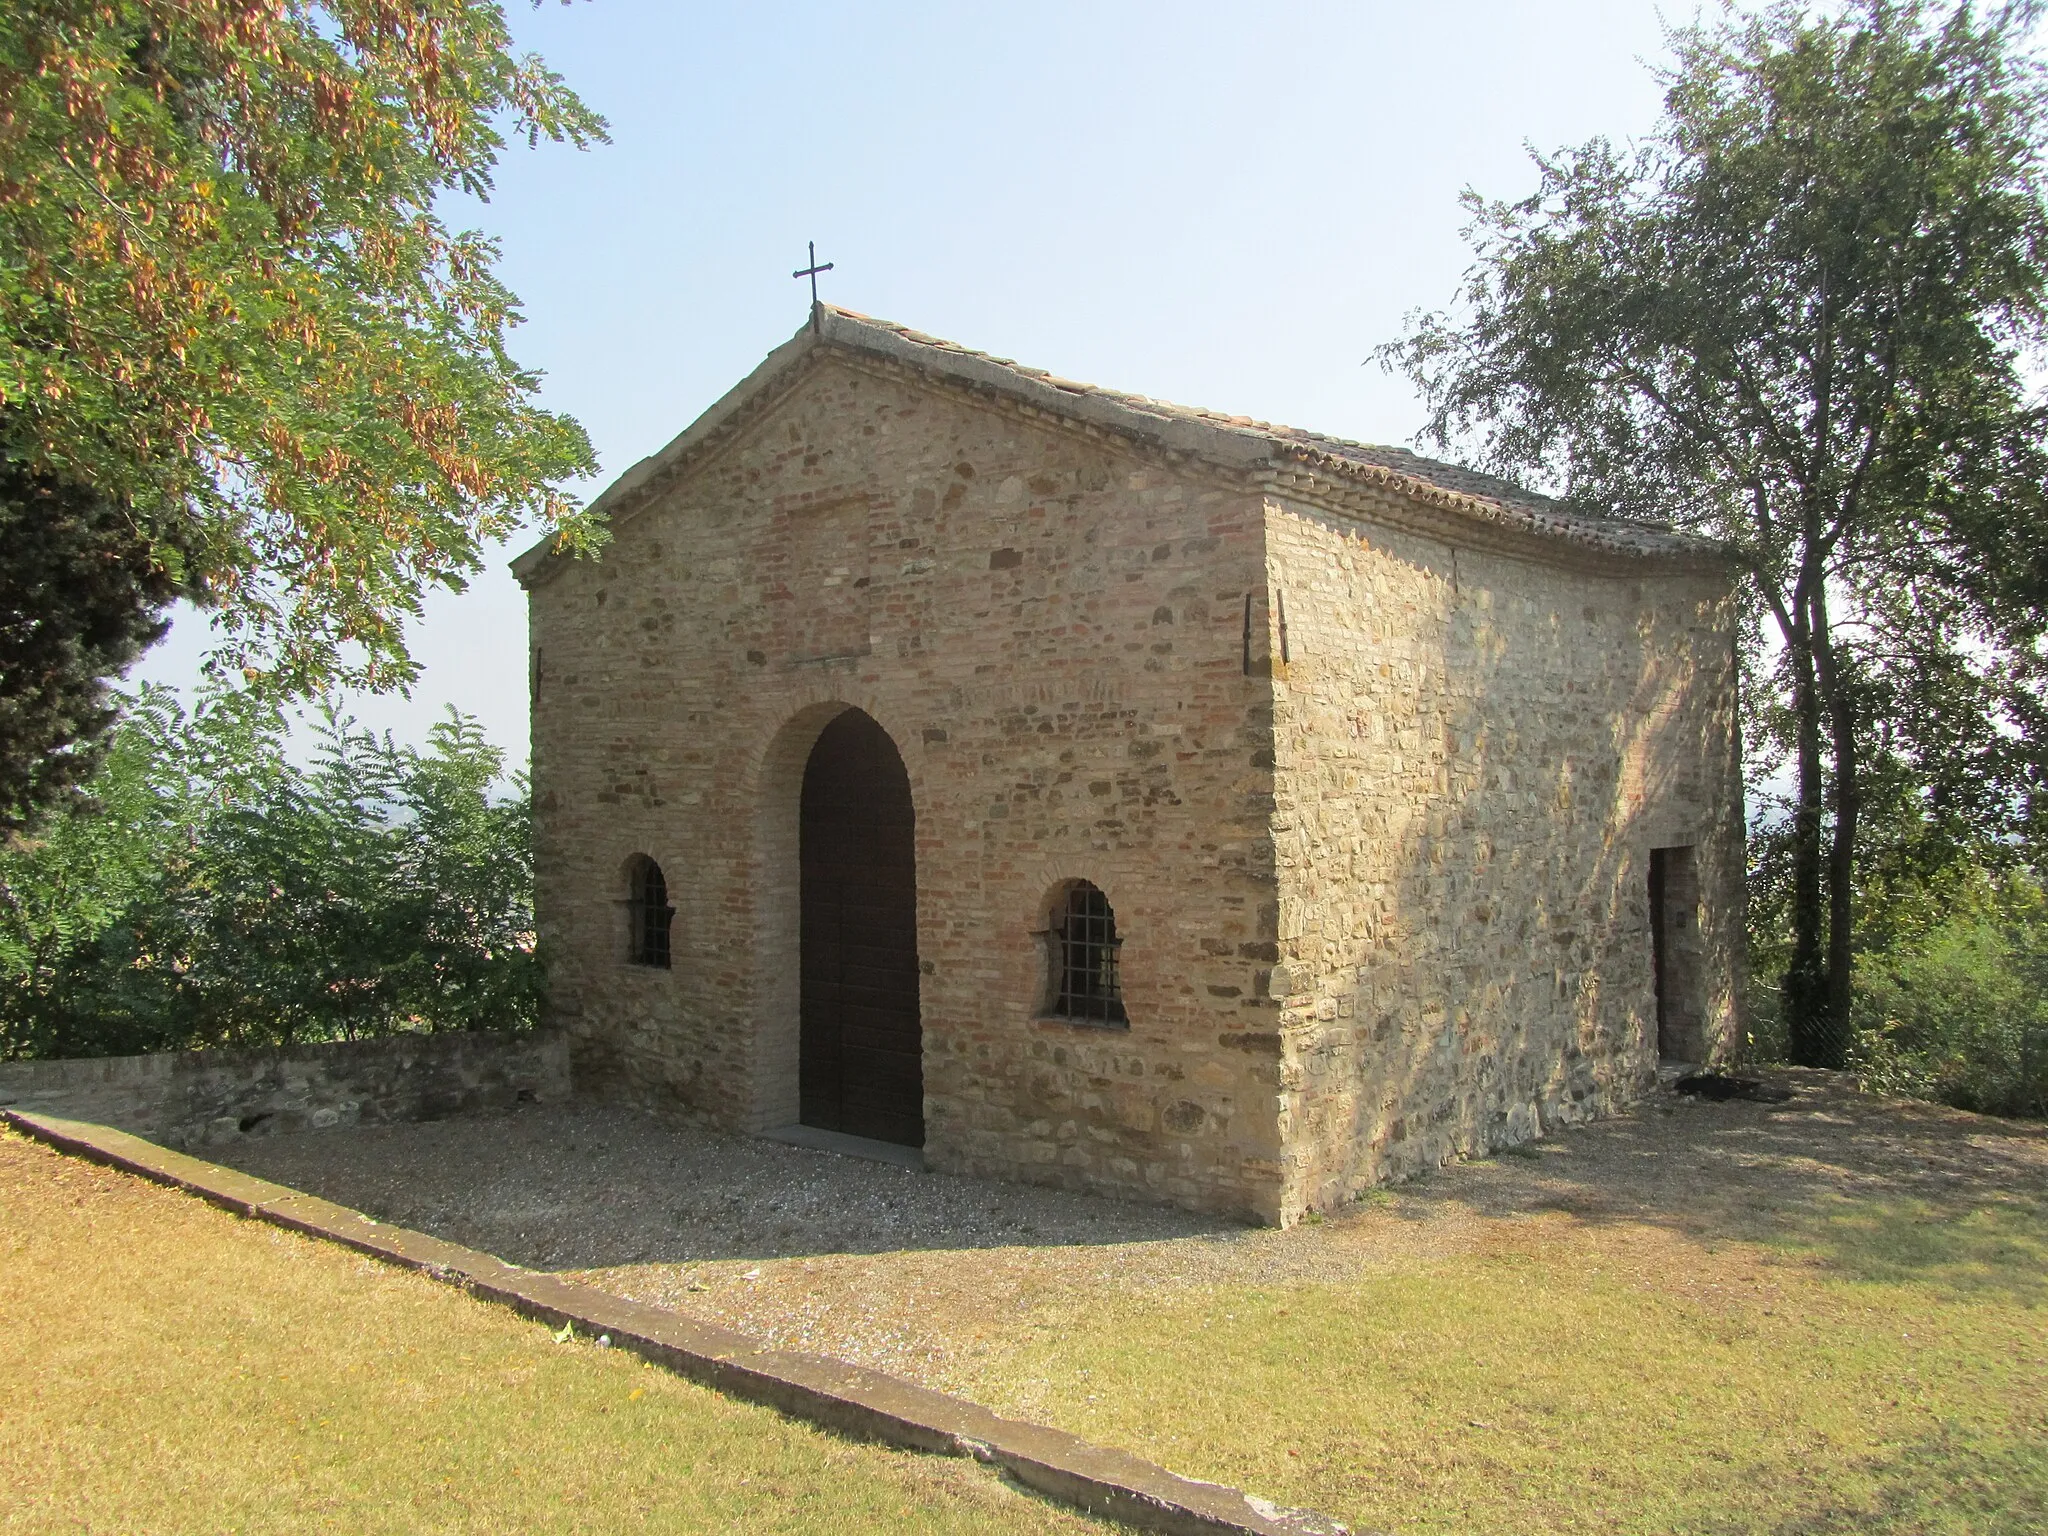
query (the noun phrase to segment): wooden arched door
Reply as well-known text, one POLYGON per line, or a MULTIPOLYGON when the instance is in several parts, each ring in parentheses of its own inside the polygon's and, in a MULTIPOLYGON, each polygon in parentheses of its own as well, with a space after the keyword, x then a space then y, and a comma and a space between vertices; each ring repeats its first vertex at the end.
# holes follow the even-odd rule
POLYGON ((808 758, 801 796, 801 997, 799 1090, 803 1124, 909 1146, 923 1145, 921 1032, 917 948, 914 816, 907 774, 897 749, 881 725, 860 710, 847 710, 825 727, 808 758))

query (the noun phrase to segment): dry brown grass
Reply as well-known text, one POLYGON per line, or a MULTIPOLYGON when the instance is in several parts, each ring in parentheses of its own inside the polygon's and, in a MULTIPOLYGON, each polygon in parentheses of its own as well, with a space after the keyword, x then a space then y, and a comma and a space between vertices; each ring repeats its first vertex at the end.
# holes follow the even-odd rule
POLYGON ((1004 1487, 973 1466, 848 1443, 716 1395, 591 1344, 556 1345, 546 1330, 442 1286, 50 1151, 0 1129, 0 1530, 132 1532, 697 1532, 1071 1532, 1102 1528, 1004 1487))

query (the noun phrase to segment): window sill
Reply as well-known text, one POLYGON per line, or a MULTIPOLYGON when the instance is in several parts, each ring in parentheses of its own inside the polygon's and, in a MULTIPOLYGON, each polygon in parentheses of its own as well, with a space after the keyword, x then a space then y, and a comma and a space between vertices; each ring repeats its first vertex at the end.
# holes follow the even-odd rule
POLYGON ((1033 1027, 1052 1027, 1111 1032, 1128 1032, 1130 1028, 1128 1019, 1121 1021, 1100 1020, 1041 1013, 1034 1016, 1031 1021, 1033 1027))

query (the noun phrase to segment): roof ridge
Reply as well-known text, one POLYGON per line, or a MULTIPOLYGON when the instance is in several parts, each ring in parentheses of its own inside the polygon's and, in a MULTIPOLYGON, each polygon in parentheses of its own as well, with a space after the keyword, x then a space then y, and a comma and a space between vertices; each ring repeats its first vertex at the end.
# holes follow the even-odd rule
POLYGON ((1322 467, 1403 488, 1429 492, 1438 504, 1480 513, 1487 521, 1519 527, 1542 536, 1638 554, 1703 553, 1715 548, 1710 541, 1675 531, 1667 524, 1586 511, 1500 475, 1423 455, 1400 446, 1366 443, 1315 431, 1066 379, 1043 370, 839 306, 821 303, 820 308, 839 322, 823 339, 848 343, 845 331, 865 332, 992 368, 1079 399, 1091 399, 1162 422, 1183 422, 1262 442, 1301 457, 1315 457, 1322 467))
MULTIPOLYGON (((1313 495, 1317 475, 1395 491, 1446 515, 1607 556, 1695 559, 1717 555, 1721 546, 1660 524, 1590 513, 1501 477, 1389 445, 1376 445, 1077 381, 820 300, 803 327, 658 452, 640 460, 615 479, 591 505, 618 514, 823 347, 835 347, 942 374, 960 382, 1006 393, 1057 416, 1140 438, 1228 469, 1258 475, 1305 474, 1310 482, 1296 488, 1313 495)), ((553 541, 549 536, 513 561, 522 581, 544 564, 553 541)))

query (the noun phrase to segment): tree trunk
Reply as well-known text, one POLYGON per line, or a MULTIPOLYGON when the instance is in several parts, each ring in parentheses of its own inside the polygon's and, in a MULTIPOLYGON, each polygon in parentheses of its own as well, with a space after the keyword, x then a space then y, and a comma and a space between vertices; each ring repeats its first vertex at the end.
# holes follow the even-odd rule
POLYGON ((1813 640, 1818 678, 1828 718, 1833 774, 1831 790, 1833 834, 1828 853, 1828 930, 1823 1058, 1813 1065, 1838 1068, 1846 1064, 1851 1029, 1854 923, 1854 874, 1860 815, 1860 794, 1853 697, 1833 649, 1824 585, 1816 590, 1813 640))
POLYGON ((1834 734, 1834 794, 1833 840, 1829 856, 1829 915, 1827 1021, 1832 1038, 1834 1059, 1825 1065, 1844 1066, 1851 1034, 1854 923, 1853 904, 1855 862, 1860 806, 1860 791, 1850 706, 1845 701, 1840 707, 1834 734))
POLYGON ((1804 613, 1792 651, 1793 701, 1797 725, 1797 795, 1793 825, 1793 955, 1782 982, 1781 993, 1790 1055, 1796 1065, 1825 1066, 1827 978, 1822 949, 1822 838, 1823 802, 1821 705, 1804 613))

